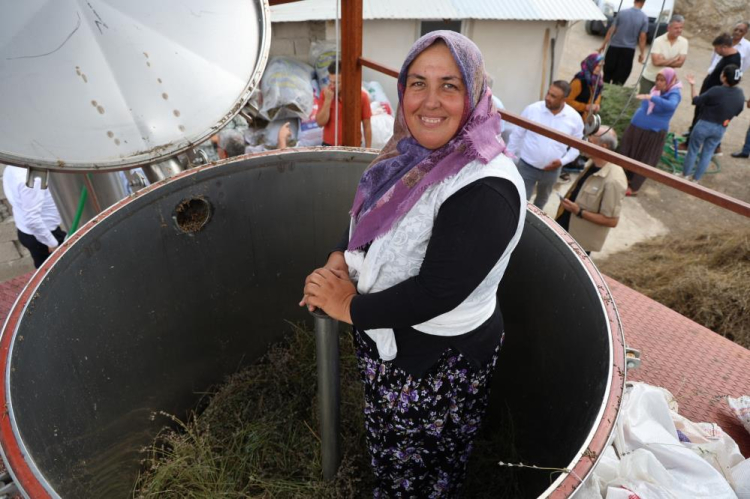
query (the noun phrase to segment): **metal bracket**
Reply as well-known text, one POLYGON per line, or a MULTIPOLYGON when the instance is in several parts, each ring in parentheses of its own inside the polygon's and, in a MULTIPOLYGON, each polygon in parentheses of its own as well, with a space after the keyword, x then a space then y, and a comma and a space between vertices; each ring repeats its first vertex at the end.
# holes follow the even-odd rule
POLYGON ((30 188, 34 188, 36 179, 41 179, 41 188, 46 190, 48 186, 49 170, 44 169, 40 169, 29 167, 27 169, 26 186, 30 188))
POLYGON ((636 369, 640 367, 641 363, 641 355, 640 351, 626 346, 625 352, 626 360, 626 370, 636 369))
POLYGON ((188 168, 192 168, 204 165, 210 162, 207 154, 204 150, 197 148, 193 149, 188 149, 185 153, 187 157, 188 163, 188 168))

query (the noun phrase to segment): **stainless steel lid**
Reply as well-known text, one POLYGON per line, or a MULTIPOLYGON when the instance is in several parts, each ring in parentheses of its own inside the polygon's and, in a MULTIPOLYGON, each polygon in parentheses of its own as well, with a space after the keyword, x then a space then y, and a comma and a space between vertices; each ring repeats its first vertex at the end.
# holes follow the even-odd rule
POLYGON ((28 0, 0 3, 0 162, 62 171, 79 170, 122 169, 164 160, 208 138, 237 114, 259 82, 266 64, 270 41, 270 22, 268 0, 129 0, 28 0))

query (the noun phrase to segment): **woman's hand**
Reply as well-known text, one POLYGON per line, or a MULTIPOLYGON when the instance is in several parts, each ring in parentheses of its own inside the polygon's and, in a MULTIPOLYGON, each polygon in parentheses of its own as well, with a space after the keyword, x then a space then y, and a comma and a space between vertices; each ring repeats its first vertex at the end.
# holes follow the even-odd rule
POLYGON ((649 100, 651 99, 651 95, 649 94, 640 94, 636 95, 636 98, 640 100, 649 100))
POLYGON ((690 74, 686 76, 686 79, 690 85, 695 85, 695 79, 694 75, 690 74))
POLYGON ((348 276, 348 266, 345 259, 343 252, 339 251, 335 251, 330 254, 326 264, 325 263, 324 268, 331 270, 337 270, 346 273, 348 276))
POLYGON ((299 305, 308 307, 311 312, 316 307, 321 309, 334 319, 351 324, 350 305, 353 298, 357 294, 355 286, 349 278, 348 274, 342 271, 321 268, 316 270, 306 278, 303 298, 299 305))

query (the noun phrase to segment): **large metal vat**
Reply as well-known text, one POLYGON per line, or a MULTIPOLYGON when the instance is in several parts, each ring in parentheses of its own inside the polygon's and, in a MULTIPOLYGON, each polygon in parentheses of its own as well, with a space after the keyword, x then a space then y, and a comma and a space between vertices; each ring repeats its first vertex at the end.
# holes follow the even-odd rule
MULTIPOLYGON (((185 417, 203 391, 243 364, 252 363, 285 331, 285 320, 309 320, 308 314, 297 306, 305 274, 321 263, 342 232, 360 172, 375 155, 358 150, 315 149, 273 153, 183 172, 125 199, 88 223, 37 272, 11 311, 0 342, 3 416, 0 423, 3 454, 17 483, 29 497, 128 497, 139 466, 139 449, 150 441, 162 424, 151 416, 159 410, 185 417)), ((508 407, 513 419, 518 447, 525 464, 572 469, 572 474, 529 470, 522 475, 527 496, 565 497, 575 490, 596 461, 614 427, 624 382, 623 335, 611 297, 599 273, 564 232, 535 211, 528 211, 525 232, 501 286, 501 305, 506 319, 507 339, 496 377, 489 423, 508 407)))

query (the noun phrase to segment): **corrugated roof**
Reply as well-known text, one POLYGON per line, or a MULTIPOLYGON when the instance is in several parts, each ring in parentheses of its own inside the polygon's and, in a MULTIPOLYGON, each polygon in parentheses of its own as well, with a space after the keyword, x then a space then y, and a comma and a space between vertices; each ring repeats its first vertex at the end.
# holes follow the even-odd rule
MULTIPOLYGON (((580 20, 606 20, 602 13, 591 0, 363 0, 363 19, 368 20, 393 19, 397 20, 412 19, 431 20, 450 19, 457 20, 470 19, 493 20, 524 20, 529 21, 548 20, 552 21, 557 20, 573 21, 580 20)), ((278 5, 271 7, 271 22, 286 22, 324 20, 333 20, 336 15, 336 0, 304 0, 278 5)))

